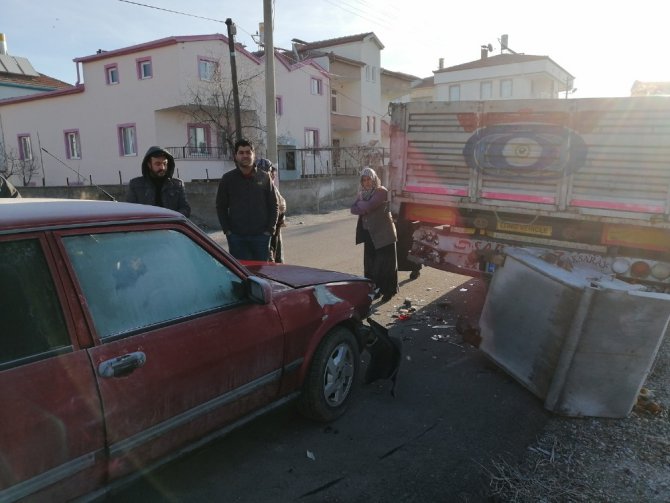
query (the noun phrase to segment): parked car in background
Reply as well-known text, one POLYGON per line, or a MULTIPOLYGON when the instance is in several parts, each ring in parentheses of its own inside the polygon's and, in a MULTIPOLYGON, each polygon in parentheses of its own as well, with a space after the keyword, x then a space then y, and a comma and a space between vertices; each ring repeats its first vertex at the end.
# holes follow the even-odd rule
POLYGON ((0 403, 0 500, 63 501, 83 495, 102 494, 115 484, 200 445, 295 397, 305 415, 320 421, 332 421, 345 411, 360 376, 360 352, 367 347, 372 329, 364 323, 372 300, 372 285, 365 277, 288 265, 238 262, 181 214, 157 207, 116 202, 24 198, 0 201, 0 403))

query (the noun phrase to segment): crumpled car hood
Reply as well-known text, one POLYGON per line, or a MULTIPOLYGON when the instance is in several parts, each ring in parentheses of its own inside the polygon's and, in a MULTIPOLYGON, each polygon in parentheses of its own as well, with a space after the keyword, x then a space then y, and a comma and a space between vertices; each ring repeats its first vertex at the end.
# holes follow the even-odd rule
POLYGON ((261 262, 243 261, 242 262, 252 274, 279 282, 290 286, 296 288, 335 282, 352 281, 368 281, 365 277, 340 272, 317 269, 307 267, 285 264, 280 264, 261 262))

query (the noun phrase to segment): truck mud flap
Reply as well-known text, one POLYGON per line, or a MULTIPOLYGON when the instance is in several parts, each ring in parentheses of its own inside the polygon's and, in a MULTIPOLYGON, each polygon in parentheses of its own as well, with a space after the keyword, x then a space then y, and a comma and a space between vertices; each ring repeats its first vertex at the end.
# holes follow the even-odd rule
POLYGON ((401 360, 401 341, 398 339, 389 335, 386 328, 372 319, 368 317, 369 329, 369 333, 366 340, 366 349, 370 357, 364 380, 365 385, 380 379, 388 379, 392 381, 391 395, 395 396, 395 388, 396 380, 401 360))

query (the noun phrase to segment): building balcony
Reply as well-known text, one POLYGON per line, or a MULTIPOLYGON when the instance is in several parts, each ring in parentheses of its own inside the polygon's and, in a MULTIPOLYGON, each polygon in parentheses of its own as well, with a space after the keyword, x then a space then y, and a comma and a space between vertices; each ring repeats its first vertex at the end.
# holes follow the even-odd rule
POLYGON ((359 116, 347 115, 333 112, 331 115, 331 124, 333 132, 344 131, 361 131, 361 117, 359 116))

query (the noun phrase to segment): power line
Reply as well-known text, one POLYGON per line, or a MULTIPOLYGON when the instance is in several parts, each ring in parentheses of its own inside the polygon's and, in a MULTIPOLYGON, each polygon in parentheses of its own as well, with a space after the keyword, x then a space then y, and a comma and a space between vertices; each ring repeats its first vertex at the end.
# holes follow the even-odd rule
POLYGON ((354 5, 344 0, 339 0, 344 4, 354 9, 359 10, 365 14, 374 16, 376 18, 386 18, 382 20, 384 21, 393 22, 397 20, 397 16, 394 15, 392 16, 387 13, 386 10, 391 5, 385 5, 383 10, 381 12, 376 8, 364 1, 360 1, 353 2, 359 4, 359 6, 354 5))
MULTIPOLYGON (((358 17, 383 28, 390 29, 394 28, 392 26, 386 23, 381 23, 374 19, 372 19, 361 14, 360 11, 358 12, 350 10, 332 1, 328 0, 324 0, 325 2, 330 4, 350 14, 352 14, 358 17)), ((355 9, 357 7, 350 7, 355 9)))
MULTIPOLYGON (((216 19, 197 15, 179 11, 172 10, 143 3, 135 2, 128 0, 118 0, 118 1, 139 6, 153 9, 175 14, 196 18, 219 23, 225 24, 225 21, 223 20, 216 19)), ((246 33, 247 35, 252 36, 250 32, 241 27, 235 22, 236 27, 237 27, 246 33)))
MULTIPOLYGON (((174 14, 181 15, 225 24, 225 21, 201 16, 173 10, 128 0, 118 0, 118 1, 139 6, 167 12, 174 14)), ((384 117, 386 114, 382 115, 378 112, 368 107, 354 98, 349 96, 338 90, 338 94, 342 95, 354 103, 380 117, 384 117)), ((353 12, 347 11, 364 19, 369 20, 353 12)), ((298 71, 307 72, 303 69, 298 67, 298 71)), ((243 29, 241 30, 244 31, 251 36, 249 32, 243 29)), ((343 8, 335 4, 332 4, 339 8, 343 8)), ((330 90, 330 84, 326 87, 330 90)), ((328 0, 325 0, 329 3, 333 3, 328 0)), ((274 8, 273 10, 273 18, 274 16, 274 8)), ((235 24, 240 29, 239 25, 235 24)), ((274 22, 273 24, 273 30, 274 28, 274 22)))
POLYGON ((178 11, 163 8, 151 5, 135 2, 128 0, 118 0, 118 1, 135 5, 154 9, 176 14, 197 18, 210 21, 221 23, 225 24, 225 21, 206 17, 196 15, 178 11))

